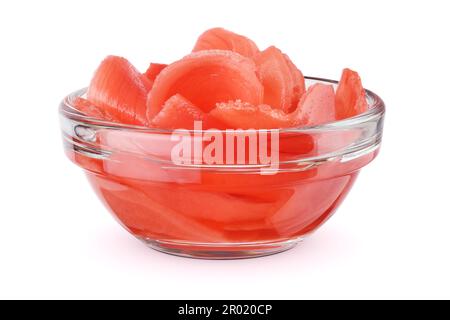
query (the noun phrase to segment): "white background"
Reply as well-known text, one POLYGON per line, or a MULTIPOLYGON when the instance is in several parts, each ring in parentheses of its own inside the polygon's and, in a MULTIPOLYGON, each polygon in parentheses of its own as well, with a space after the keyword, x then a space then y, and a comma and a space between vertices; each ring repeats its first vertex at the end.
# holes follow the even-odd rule
POLYGON ((0 298, 385 298, 450 298, 450 169, 449 35, 450 25, 448 1, 242 1, 30 1, 0 1, 0 131, 1 135, 0 270, 0 298), (350 195, 332 219, 304 243, 292 251, 267 258, 239 261, 202 261, 178 258, 151 251, 120 228, 96 198, 80 170, 64 157, 58 125, 57 106, 64 95, 87 84, 98 63, 108 54, 124 55, 143 70, 150 61, 169 62, 181 57, 191 49, 196 38, 203 30, 214 26, 222 26, 249 36, 263 48, 273 43, 289 54, 306 75, 338 78, 343 67, 350 67, 359 71, 366 86, 382 96, 387 105, 384 143, 379 157, 364 170, 350 195))

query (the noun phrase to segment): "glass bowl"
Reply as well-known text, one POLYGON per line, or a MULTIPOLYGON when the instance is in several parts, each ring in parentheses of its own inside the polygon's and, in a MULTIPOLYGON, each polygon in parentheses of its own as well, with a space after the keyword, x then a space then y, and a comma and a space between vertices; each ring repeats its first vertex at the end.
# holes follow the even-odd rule
MULTIPOLYGON (((293 247, 327 220, 334 213, 350 190, 361 169, 375 158, 380 147, 385 109, 383 101, 375 94, 366 90, 369 111, 355 117, 318 126, 272 130, 235 131, 233 139, 227 140, 228 130, 165 130, 111 123, 83 115, 74 108, 74 100, 85 95, 86 88, 66 96, 59 109, 65 152, 72 161, 83 169, 93 189, 107 208, 129 232, 152 248, 166 253, 188 257, 215 259, 230 259, 256 257, 282 252, 293 247), (232 158, 214 161, 205 157, 209 144, 205 142, 207 136, 225 135, 224 141, 234 141, 235 145, 226 145, 226 150, 236 151, 232 158), (266 141, 269 148, 265 158, 259 152, 256 162, 252 156, 250 133, 257 135, 257 142, 266 141), (181 141, 192 143, 191 153, 186 148, 179 152, 181 141), (246 153, 239 156, 239 150, 246 153)), ((336 81, 307 77, 308 85, 319 82, 336 85, 336 81)), ((257 143, 258 153, 264 146, 257 143)), ((220 154, 217 149, 208 155, 220 154)))

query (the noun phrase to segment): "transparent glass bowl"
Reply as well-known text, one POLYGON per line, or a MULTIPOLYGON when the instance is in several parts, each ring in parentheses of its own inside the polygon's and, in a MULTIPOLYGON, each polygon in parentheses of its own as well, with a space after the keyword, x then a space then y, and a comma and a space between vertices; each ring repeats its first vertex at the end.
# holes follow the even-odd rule
MULTIPOLYGON (((380 147, 385 109, 383 101, 375 94, 367 90, 368 111, 353 118, 313 127, 293 128, 276 130, 279 135, 279 161, 277 169, 261 174, 267 165, 260 164, 242 165, 175 164, 170 156, 175 143, 171 138, 173 131, 169 130, 152 129, 107 122, 82 115, 73 107, 76 97, 83 97, 87 90, 83 89, 67 96, 59 107, 61 125, 66 155, 83 169, 94 190, 107 208, 128 231, 154 249, 179 256, 213 259, 230 259, 262 256, 284 251, 292 247, 322 224, 333 214, 350 190, 361 168, 375 158, 380 147)), ((335 81, 308 77, 308 84, 320 82, 336 85, 335 81)), ((273 130, 258 130, 270 134, 273 130)), ((203 133, 190 131, 191 135, 203 133)))

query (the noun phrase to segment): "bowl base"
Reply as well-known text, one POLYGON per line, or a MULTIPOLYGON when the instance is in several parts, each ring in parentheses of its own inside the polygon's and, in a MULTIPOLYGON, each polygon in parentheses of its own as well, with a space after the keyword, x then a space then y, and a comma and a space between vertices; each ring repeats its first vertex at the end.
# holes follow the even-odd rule
POLYGON ((295 247, 304 238, 299 238, 273 242, 237 243, 217 243, 213 244, 195 243, 188 243, 184 242, 160 240, 146 239, 141 239, 144 243, 151 248, 160 252, 172 255, 189 258, 215 260, 224 260, 243 259, 254 258, 272 255, 286 251, 295 247))

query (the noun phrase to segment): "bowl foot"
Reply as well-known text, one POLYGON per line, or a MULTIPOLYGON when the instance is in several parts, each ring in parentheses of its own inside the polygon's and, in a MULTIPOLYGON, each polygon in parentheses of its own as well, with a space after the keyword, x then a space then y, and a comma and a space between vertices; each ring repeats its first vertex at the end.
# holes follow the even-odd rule
POLYGON ((175 241, 144 239, 140 238, 146 245, 155 250, 168 254, 182 257, 199 259, 220 260, 246 259, 267 256, 283 252, 293 248, 303 239, 301 238, 272 242, 238 243, 216 243, 212 244, 198 243, 191 243, 175 241))

